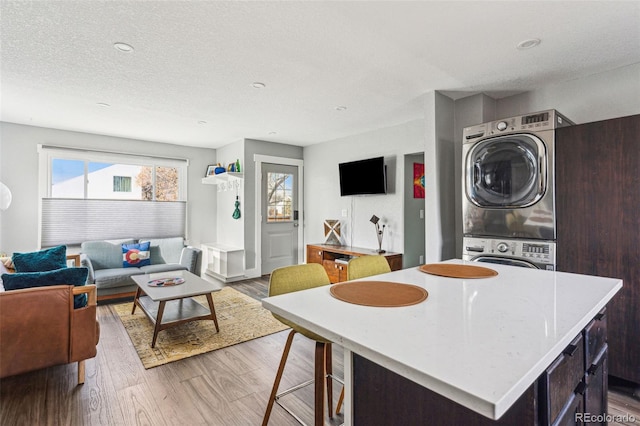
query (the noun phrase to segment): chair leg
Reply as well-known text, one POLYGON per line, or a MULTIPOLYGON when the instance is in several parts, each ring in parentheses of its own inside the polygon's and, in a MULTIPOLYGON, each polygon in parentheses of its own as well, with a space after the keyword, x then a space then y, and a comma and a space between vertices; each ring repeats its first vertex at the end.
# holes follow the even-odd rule
POLYGON ((78 367, 77 365, 78 373, 78 378, 77 383, 80 384, 84 384, 85 382, 85 360, 80 360, 82 361, 78 361, 78 367))
POLYGON ((326 376, 326 384, 327 400, 328 414, 329 418, 333 418, 332 397, 332 388, 333 380, 331 376, 332 372, 332 347, 331 343, 325 343, 325 354, 326 376))
POLYGON ((341 410, 344 399, 345 393, 344 387, 343 387, 337 404, 336 411, 336 415, 339 414, 340 410, 341 410))
POLYGON ((320 342, 316 342, 315 355, 315 371, 314 376, 315 398, 314 411, 315 419, 314 426, 324 426, 324 398, 325 382, 324 382, 326 374, 325 351, 326 347, 325 343, 320 342))
POLYGON ((262 424, 262 426, 267 426, 269 419, 277 393, 279 386, 283 373, 294 336, 296 332, 295 330, 291 330, 288 336, 277 372, 272 389, 268 402, 262 424))

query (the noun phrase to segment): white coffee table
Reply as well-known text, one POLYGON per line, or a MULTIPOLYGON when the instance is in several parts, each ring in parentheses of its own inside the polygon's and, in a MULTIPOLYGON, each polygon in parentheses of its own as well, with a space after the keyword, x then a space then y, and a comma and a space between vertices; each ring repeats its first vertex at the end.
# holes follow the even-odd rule
POLYGON ((131 276, 138 286, 131 313, 135 312, 136 306, 139 306, 155 326, 151 347, 154 349, 159 331, 188 322, 202 320, 213 320, 218 332, 219 328, 212 297, 212 293, 221 290, 221 286, 201 278, 187 271, 163 272, 161 277, 181 277, 185 279, 184 283, 172 286, 160 287, 148 286, 150 281, 158 278, 159 274, 131 276), (192 297, 205 295, 208 301, 209 309, 196 302, 192 297))

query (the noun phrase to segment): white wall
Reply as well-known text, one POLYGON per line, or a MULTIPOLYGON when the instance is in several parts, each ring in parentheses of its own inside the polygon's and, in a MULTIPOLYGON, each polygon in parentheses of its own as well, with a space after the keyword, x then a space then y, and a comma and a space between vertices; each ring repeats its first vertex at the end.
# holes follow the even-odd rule
POLYGON ((198 246, 203 242, 216 241, 215 219, 210 213, 216 211, 216 200, 209 186, 200 183, 205 174, 207 164, 216 163, 216 150, 205 149, 82 133, 58 130, 0 122, 0 180, 10 188, 13 194, 13 202, 9 209, 0 213, 0 250, 10 253, 17 251, 30 251, 38 249, 38 161, 37 144, 74 147, 135 154, 164 156, 174 158, 187 158, 189 162, 188 176, 187 237, 190 243, 198 246))
POLYGON ((431 92, 426 94, 424 98, 425 116, 425 215, 425 263, 434 262, 455 257, 455 246, 456 242, 455 233, 455 174, 454 135, 454 104, 451 99, 437 92, 431 92))
POLYGON ((635 64, 611 71, 548 86, 522 94, 498 100, 497 104, 496 119, 549 109, 556 109, 577 124, 585 123, 626 116, 640 114, 640 64, 635 64))
POLYGON ((424 120, 416 120, 403 124, 310 146, 304 148, 305 174, 305 209, 304 213, 305 223, 304 234, 306 243, 321 243, 325 241, 323 227, 324 219, 340 219, 344 244, 365 248, 377 249, 378 245, 374 226, 369 220, 373 214, 377 215, 386 226, 382 249, 394 252, 402 252, 404 245, 403 211, 404 191, 403 185, 404 169, 404 155, 424 151, 424 120), (338 163, 352 161, 384 155, 387 166, 388 193, 384 195, 358 196, 340 197, 338 163), (342 210, 346 210, 348 217, 341 217, 342 210))
MULTIPOLYGON (((213 196, 217 198, 217 213, 213 215, 217 232, 217 242, 241 248, 244 248, 244 225, 246 212, 245 207, 245 196, 244 191, 246 179, 228 182, 226 191, 218 191, 225 186, 213 186, 216 192, 213 196), (239 196, 241 215, 240 219, 233 219, 232 215, 235 208, 234 204, 237 195, 239 196), (237 188, 233 187, 234 182, 241 186, 237 188)), ((241 164, 241 171, 244 161, 244 141, 239 141, 217 149, 217 157, 222 166, 226 168, 231 163, 240 160, 241 164)))

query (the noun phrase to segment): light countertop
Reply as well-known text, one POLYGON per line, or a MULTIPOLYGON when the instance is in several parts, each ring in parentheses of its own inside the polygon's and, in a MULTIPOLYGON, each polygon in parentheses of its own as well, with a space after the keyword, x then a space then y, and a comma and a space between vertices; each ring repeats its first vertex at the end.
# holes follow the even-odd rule
MULTIPOLYGON (((490 264, 486 266, 499 272, 496 277, 477 279, 457 279, 430 275, 413 268, 376 276, 374 280, 398 282, 417 285, 429 291, 428 300, 416 305, 397 308, 368 307, 343 302, 331 296, 328 286, 263 299, 264 307, 380 365, 489 418, 498 419, 539 376, 571 341, 606 304, 622 286, 622 280, 490 264)), ((481 265, 460 260, 449 260, 448 263, 481 265)))

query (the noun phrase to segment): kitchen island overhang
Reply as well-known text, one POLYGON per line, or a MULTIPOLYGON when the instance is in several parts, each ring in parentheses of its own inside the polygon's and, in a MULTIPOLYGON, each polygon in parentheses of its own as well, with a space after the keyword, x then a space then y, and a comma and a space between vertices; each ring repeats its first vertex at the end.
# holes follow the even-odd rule
MULTIPOLYGON (((421 286, 429 292, 429 298, 420 304, 401 308, 379 308, 356 305, 337 300, 330 295, 328 286, 264 299, 266 308, 344 347, 347 388, 350 392, 352 352, 490 419, 499 419, 532 385, 565 348, 605 306, 622 286, 621 280, 557 272, 534 270, 499 265, 491 266, 499 273, 495 277, 479 279, 458 279, 430 275, 413 268, 376 276, 376 280, 405 283, 421 286)), ((460 260, 450 260, 445 263, 467 264, 460 260)), ((347 406, 347 422, 351 411, 347 406)))

